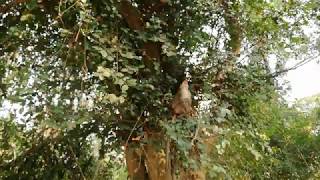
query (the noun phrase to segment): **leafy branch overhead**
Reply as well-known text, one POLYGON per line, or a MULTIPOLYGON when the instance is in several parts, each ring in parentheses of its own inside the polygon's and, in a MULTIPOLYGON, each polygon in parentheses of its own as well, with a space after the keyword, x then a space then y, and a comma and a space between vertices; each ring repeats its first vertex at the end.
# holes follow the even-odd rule
POLYGON ((172 1, 168 0, 63 0, 0 0, 0 179, 127 179, 203 179, 314 179, 319 178, 317 108, 317 100, 309 106, 299 103, 289 108, 282 96, 286 91, 286 84, 281 84, 278 77, 319 57, 319 2, 315 0, 293 1, 213 0, 209 1, 199 0, 172 1), (292 67, 285 64, 289 61, 297 60, 292 67))

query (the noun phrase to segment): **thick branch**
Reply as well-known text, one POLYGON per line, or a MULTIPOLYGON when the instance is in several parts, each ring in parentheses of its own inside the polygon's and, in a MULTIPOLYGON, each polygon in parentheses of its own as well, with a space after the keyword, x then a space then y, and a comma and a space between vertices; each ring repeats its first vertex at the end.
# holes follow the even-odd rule
POLYGON ((274 78, 288 72, 292 70, 294 70, 310 62, 315 59, 318 59, 316 58, 320 57, 320 55, 318 55, 314 57, 310 57, 303 60, 297 63, 293 66, 289 68, 278 71, 277 71, 273 73, 266 77, 269 78, 274 78))
POLYGON ((125 1, 121 1, 120 6, 120 12, 121 14, 124 18, 130 28, 134 30, 142 31, 144 28, 144 24, 142 15, 137 8, 132 5, 129 1, 123 0, 125 1))

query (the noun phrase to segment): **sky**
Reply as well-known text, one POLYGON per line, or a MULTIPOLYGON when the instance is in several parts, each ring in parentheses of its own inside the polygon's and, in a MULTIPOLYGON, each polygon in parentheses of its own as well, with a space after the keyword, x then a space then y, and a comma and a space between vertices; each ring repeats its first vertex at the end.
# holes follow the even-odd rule
POLYGON ((288 100, 293 102, 296 98, 297 99, 314 95, 320 93, 320 64, 315 61, 317 60, 314 60, 302 66, 295 70, 289 71, 285 77, 284 76, 284 80, 288 80, 291 87, 291 89, 288 94, 288 100))

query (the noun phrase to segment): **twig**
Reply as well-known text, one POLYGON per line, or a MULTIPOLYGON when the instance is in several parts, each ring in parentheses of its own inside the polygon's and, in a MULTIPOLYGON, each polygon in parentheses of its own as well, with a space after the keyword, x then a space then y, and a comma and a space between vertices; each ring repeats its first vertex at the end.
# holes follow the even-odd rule
POLYGON ((69 144, 69 148, 75 161, 76 161, 76 165, 78 166, 80 173, 83 179, 86 180, 86 179, 82 170, 81 166, 79 164, 78 159, 75 154, 71 146, 69 144))
POLYGON ((82 22, 79 27, 78 31, 74 40, 75 43, 78 42, 79 35, 81 30, 82 22))
POLYGON ((285 73, 289 71, 294 70, 306 64, 319 57, 320 57, 320 55, 318 55, 314 57, 310 57, 303 60, 299 62, 293 66, 289 68, 275 72, 271 74, 268 76, 266 77, 270 78, 274 78, 280 75, 281 74, 285 73))
POLYGON ((197 138, 199 131, 200 127, 198 123, 197 130, 196 128, 195 134, 192 140, 191 141, 191 145, 194 145, 194 142, 197 138))
POLYGON ((83 92, 84 88, 83 86, 84 80, 83 78, 85 78, 86 80, 88 72, 87 61, 86 55, 87 56, 86 50, 87 52, 86 45, 86 38, 84 38, 83 43, 84 49, 83 56, 84 56, 82 69, 83 73, 83 76, 85 77, 82 78, 81 85, 81 89, 83 92))
MULTIPOLYGON (((58 15, 62 14, 61 13, 61 10, 62 0, 60 0, 58 8, 58 15)), ((62 17, 61 16, 57 19, 61 19, 59 20, 61 21, 63 26, 64 26, 64 23, 62 17)))
POLYGON ((137 125, 141 118, 145 109, 145 107, 139 116, 136 122, 135 123, 134 127, 132 128, 128 137, 125 144, 125 147, 127 147, 130 139, 132 135, 134 130, 137 126, 137 125))
POLYGON ((64 14, 65 13, 69 10, 76 5, 79 0, 75 0, 77 1, 74 3, 62 12, 63 13, 58 14, 58 17, 57 15, 56 19, 60 19, 64 14))

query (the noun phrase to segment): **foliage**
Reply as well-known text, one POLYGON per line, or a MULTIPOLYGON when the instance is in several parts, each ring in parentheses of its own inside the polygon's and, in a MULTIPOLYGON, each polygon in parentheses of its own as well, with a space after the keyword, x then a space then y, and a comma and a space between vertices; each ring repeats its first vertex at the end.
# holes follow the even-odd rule
MULTIPOLYGON (((279 94, 283 93, 276 77, 287 71, 284 66, 287 59, 292 58, 313 57, 318 55, 317 40, 305 32, 305 27, 317 25, 319 17, 319 1, 255 1, 251 0, 207 1, 200 0, 170 1, 152 1, 151 5, 146 1, 120 1, 113 0, 99 1, 95 0, 35 1, 2 0, 0 8, 0 91, 3 116, 0 121, 0 179, 34 178, 39 179, 126 179, 127 173, 124 165, 123 147, 150 131, 164 134, 174 142, 174 148, 177 159, 186 162, 183 166, 195 169, 203 165, 209 179, 218 177, 240 179, 246 178, 259 179, 269 178, 290 179, 318 177, 319 166, 317 149, 319 145, 317 130, 318 110, 306 115, 284 104, 279 94), (185 77, 190 79, 198 116, 190 118, 178 118, 176 122, 171 121, 169 106, 179 84, 185 77), (205 142, 200 136, 206 133, 217 136, 212 144, 205 142), (193 145, 197 145, 199 154, 198 162, 192 156, 193 145), (149 10, 154 4, 161 6, 161 10, 149 10), (130 12, 138 16, 137 20, 125 14, 130 12), (210 153, 204 153, 205 148, 212 149, 210 153), (275 68, 270 61, 276 59, 275 68)), ((142 146, 151 142, 141 140, 137 144, 142 146)))

